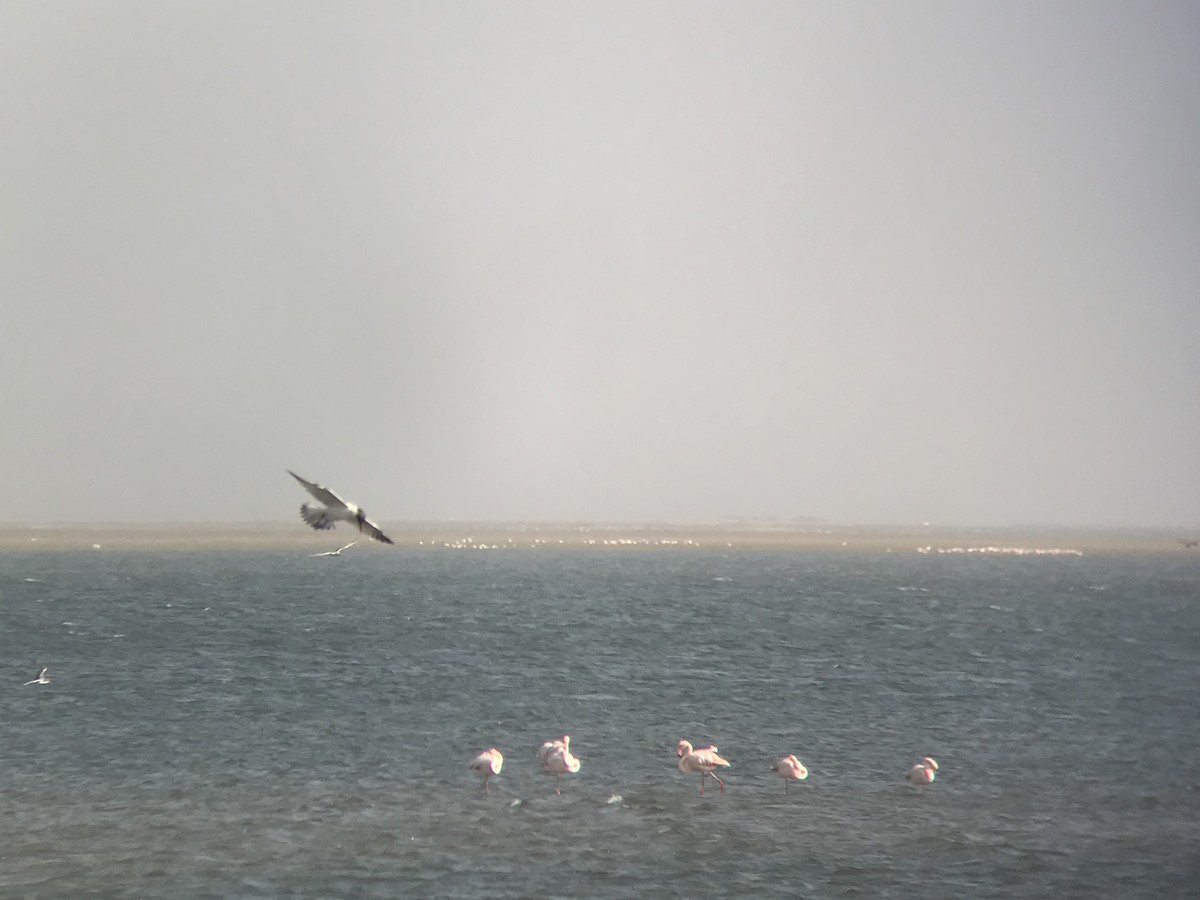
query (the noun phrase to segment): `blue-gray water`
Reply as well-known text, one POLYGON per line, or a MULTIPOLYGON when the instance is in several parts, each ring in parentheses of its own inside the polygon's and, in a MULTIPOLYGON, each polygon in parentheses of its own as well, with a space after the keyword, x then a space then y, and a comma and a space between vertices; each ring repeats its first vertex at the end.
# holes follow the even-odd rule
POLYGON ((450 552, 356 548, 339 559, 310 559, 288 551, 13 553, 0 554, 2 750, 0 773, 0 895, 18 897, 621 897, 1140 897, 1191 896, 1200 867, 1200 558, 988 557, 687 550, 450 552), (724 795, 677 771, 674 745, 681 738, 718 745, 732 763, 724 795), (533 757, 541 741, 568 732, 584 766, 557 797, 533 757), (486 799, 466 762, 490 744, 506 753, 506 766, 486 799), (769 763, 794 751, 812 772, 786 796, 769 763), (936 783, 922 790, 903 783, 904 771, 926 753, 942 765, 936 783), (23 686, 42 664, 51 667, 52 684, 23 686))

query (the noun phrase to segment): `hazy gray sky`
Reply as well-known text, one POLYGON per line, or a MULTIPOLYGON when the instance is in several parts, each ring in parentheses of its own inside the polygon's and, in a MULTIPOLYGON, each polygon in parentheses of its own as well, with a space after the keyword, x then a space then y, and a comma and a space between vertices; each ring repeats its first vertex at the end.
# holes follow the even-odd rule
POLYGON ((284 467, 340 490, 378 519, 675 520, 811 515, 842 523, 1200 525, 1200 8, 1194 2, 452 2, 4 2, 0 6, 0 458, 6 483, 0 521, 288 519, 304 498, 284 467))

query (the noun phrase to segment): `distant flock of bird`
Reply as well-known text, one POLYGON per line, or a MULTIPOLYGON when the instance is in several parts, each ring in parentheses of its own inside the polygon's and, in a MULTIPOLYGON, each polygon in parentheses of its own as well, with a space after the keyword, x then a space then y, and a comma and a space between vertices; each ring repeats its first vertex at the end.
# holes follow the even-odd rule
MULTIPOLYGON (((681 772, 700 774, 699 794, 704 795, 705 775, 711 776, 718 784, 722 793, 725 785, 715 772, 716 768, 731 767, 730 762, 721 756, 715 746, 696 748, 686 739, 681 739, 677 744, 678 767, 681 772)), ((570 735, 558 739, 544 742, 537 754, 542 771, 555 776, 555 795, 561 795, 561 775, 578 773, 582 763, 570 750, 570 735)), ((505 756, 496 748, 492 747, 473 757, 468 767, 482 777, 484 795, 489 794, 489 779, 502 771, 505 756)), ((792 780, 804 781, 808 778, 808 770, 796 756, 788 754, 778 760, 769 768, 784 780, 785 796, 788 792, 788 783, 792 780)), ((917 785, 929 785, 935 780, 938 764, 932 757, 924 757, 909 769, 905 780, 917 785)))

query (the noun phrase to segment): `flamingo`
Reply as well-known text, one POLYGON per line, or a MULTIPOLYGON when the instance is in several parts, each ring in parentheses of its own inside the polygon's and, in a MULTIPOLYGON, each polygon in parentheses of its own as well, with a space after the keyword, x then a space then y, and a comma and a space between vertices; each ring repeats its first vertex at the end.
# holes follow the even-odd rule
POLYGON ((788 791, 788 780, 805 780, 808 776, 808 770, 800 760, 794 755, 789 755, 778 759, 771 769, 784 779, 785 789, 785 797, 788 791))
POLYGON ((490 776, 500 774, 504 760, 502 753, 497 749, 493 747, 478 754, 472 761, 468 767, 482 775, 485 796, 489 793, 488 783, 490 776))
POLYGON ((695 750, 689 741, 681 739, 677 746, 677 754, 680 758, 678 765, 681 772, 701 772, 700 795, 704 795, 704 773, 710 774, 720 785, 720 791, 723 792, 724 782, 712 771, 719 766, 729 767, 730 763, 718 754, 718 747, 711 746, 695 750))
POLYGON ((931 757, 923 757, 921 761, 911 767, 906 775, 906 780, 915 784, 924 785, 932 783, 935 779, 938 766, 937 762, 931 757))
POLYGON ((562 774, 569 773, 574 774, 580 770, 581 762, 569 751, 570 735, 564 735, 560 740, 548 741, 544 742, 538 753, 539 761, 542 769, 555 775, 556 781, 556 795, 561 795, 560 786, 560 778, 562 774))
POLYGON ((25 683, 25 686, 33 684, 48 684, 52 681, 48 673, 48 667, 42 669, 38 675, 33 679, 25 683))

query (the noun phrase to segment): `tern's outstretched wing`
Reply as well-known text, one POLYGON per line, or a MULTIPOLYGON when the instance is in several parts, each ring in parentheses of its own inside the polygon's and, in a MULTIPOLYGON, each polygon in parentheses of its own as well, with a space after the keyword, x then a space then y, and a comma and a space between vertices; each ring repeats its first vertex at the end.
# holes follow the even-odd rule
POLYGON ((395 544, 392 540, 382 532, 382 530, 373 522, 368 519, 363 519, 362 522, 361 530, 367 533, 374 540, 387 544, 395 544))
POLYGON ((312 496, 327 506, 337 508, 346 508, 350 505, 333 491, 321 485, 305 480, 290 470, 287 470, 312 496))

